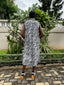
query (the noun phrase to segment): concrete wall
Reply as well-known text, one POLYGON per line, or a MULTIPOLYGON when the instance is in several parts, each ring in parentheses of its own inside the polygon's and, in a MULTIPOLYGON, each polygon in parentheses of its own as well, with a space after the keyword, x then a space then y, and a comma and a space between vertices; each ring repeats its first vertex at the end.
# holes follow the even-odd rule
POLYGON ((59 50, 64 49, 64 26, 58 24, 55 28, 51 30, 49 35, 48 38, 48 43, 49 47, 53 48, 54 49, 58 50, 61 49, 59 50))
POLYGON ((64 49, 64 34, 62 33, 63 34, 59 33, 50 33, 48 39, 49 40, 48 43, 49 47, 53 48, 54 49, 64 49))
MULTIPOLYGON (((50 31, 50 33, 48 37, 48 43, 49 47, 53 48, 54 49, 64 49, 64 27, 59 25, 57 25, 54 29, 50 31)), ((8 28, 9 30, 8 25, 11 27, 12 27, 11 24, 12 23, 14 23, 14 21, 11 21, 9 24, 7 20, 0 20, 0 50, 4 50, 8 48, 7 37, 6 37, 8 34, 8 28)), ((19 24, 19 29, 22 29, 22 24, 19 24)))
POLYGON ((8 48, 8 45, 6 37, 8 34, 9 33, 0 33, 0 50, 4 50, 8 48))
MULTIPOLYGON (((0 50, 4 50, 8 48, 7 37, 6 37, 8 34, 8 30, 9 30, 8 26, 12 27, 11 24, 12 23, 14 23, 14 20, 11 21, 11 23, 8 23, 8 20, 0 20, 0 50)), ((22 24, 19 24, 19 29, 23 28, 22 27, 22 24)))

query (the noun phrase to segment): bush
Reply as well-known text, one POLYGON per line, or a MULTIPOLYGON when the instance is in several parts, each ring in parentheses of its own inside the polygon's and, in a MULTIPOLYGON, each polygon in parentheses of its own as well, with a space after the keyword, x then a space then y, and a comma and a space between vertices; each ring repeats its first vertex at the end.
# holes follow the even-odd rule
POLYGON ((64 27, 64 20, 62 20, 62 24, 64 27))
POLYGON ((49 30, 53 29, 55 27, 56 21, 55 23, 56 19, 53 15, 53 17, 50 17, 48 13, 41 10, 37 8, 36 10, 35 8, 36 16, 36 21, 37 19, 40 23, 43 29, 44 35, 43 39, 41 39, 40 48, 40 52, 51 53, 52 51, 53 50, 49 47, 48 46, 48 39, 47 38, 49 34, 49 30))
POLYGON ((31 10, 35 11, 37 16, 36 15, 36 20, 38 20, 43 28, 44 28, 43 31, 44 31, 44 35, 45 35, 43 39, 41 39, 40 48, 40 52, 51 52, 51 48, 48 47, 47 41, 47 37, 49 33, 48 31, 55 27, 55 19, 57 19, 53 16, 54 17, 50 17, 48 13, 44 12, 37 7, 37 4, 33 5, 35 4, 32 5, 34 6, 25 11, 21 10, 18 10, 18 12, 14 14, 15 15, 11 17, 11 19, 15 18, 16 19, 15 24, 12 24, 13 28, 13 31, 10 27, 9 34, 7 37, 8 43, 9 44, 8 49, 8 53, 12 53, 12 54, 16 53, 14 54, 18 53, 22 53, 23 46, 24 42, 23 44, 22 39, 19 35, 18 31, 20 31, 18 27, 19 22, 20 23, 23 23, 27 20, 29 19, 29 13, 31 10))
POLYGON ((8 43, 8 54, 17 54, 15 53, 19 54, 17 53, 22 53, 24 42, 23 44, 23 40, 20 35, 20 31, 18 27, 18 22, 16 20, 15 23, 12 24, 13 29, 9 27, 9 32, 8 30, 9 34, 7 37, 8 43))
POLYGON ((50 17, 48 13, 41 10, 37 8, 36 10, 35 8, 36 16, 36 20, 38 20, 43 28, 48 28, 46 29, 50 30, 55 27, 55 23, 56 17, 52 16, 54 17, 50 17))

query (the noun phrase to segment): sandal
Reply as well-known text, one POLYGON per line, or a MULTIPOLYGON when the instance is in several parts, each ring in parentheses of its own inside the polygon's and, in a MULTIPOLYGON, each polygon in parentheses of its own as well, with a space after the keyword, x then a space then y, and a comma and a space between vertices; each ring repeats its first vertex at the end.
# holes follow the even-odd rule
POLYGON ((34 79, 35 77, 35 72, 32 72, 31 78, 34 79))
POLYGON ((23 80, 25 75, 25 72, 22 72, 21 75, 21 80, 23 80))

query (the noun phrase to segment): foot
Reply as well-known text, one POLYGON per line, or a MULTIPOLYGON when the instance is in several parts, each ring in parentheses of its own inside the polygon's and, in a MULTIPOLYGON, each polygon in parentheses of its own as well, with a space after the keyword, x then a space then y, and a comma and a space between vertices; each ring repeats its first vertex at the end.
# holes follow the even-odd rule
POLYGON ((25 75, 25 72, 22 72, 21 75, 21 80, 23 80, 25 75))
POLYGON ((32 72, 31 78, 34 79, 35 77, 35 72, 32 72))

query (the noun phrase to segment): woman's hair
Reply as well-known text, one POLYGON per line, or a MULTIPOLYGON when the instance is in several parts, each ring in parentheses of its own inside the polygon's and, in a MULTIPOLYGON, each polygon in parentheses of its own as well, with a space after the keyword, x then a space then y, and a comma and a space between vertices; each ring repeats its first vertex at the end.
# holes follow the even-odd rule
POLYGON ((29 17, 31 18, 35 18, 36 14, 34 11, 30 11, 32 12, 29 12, 29 17))

